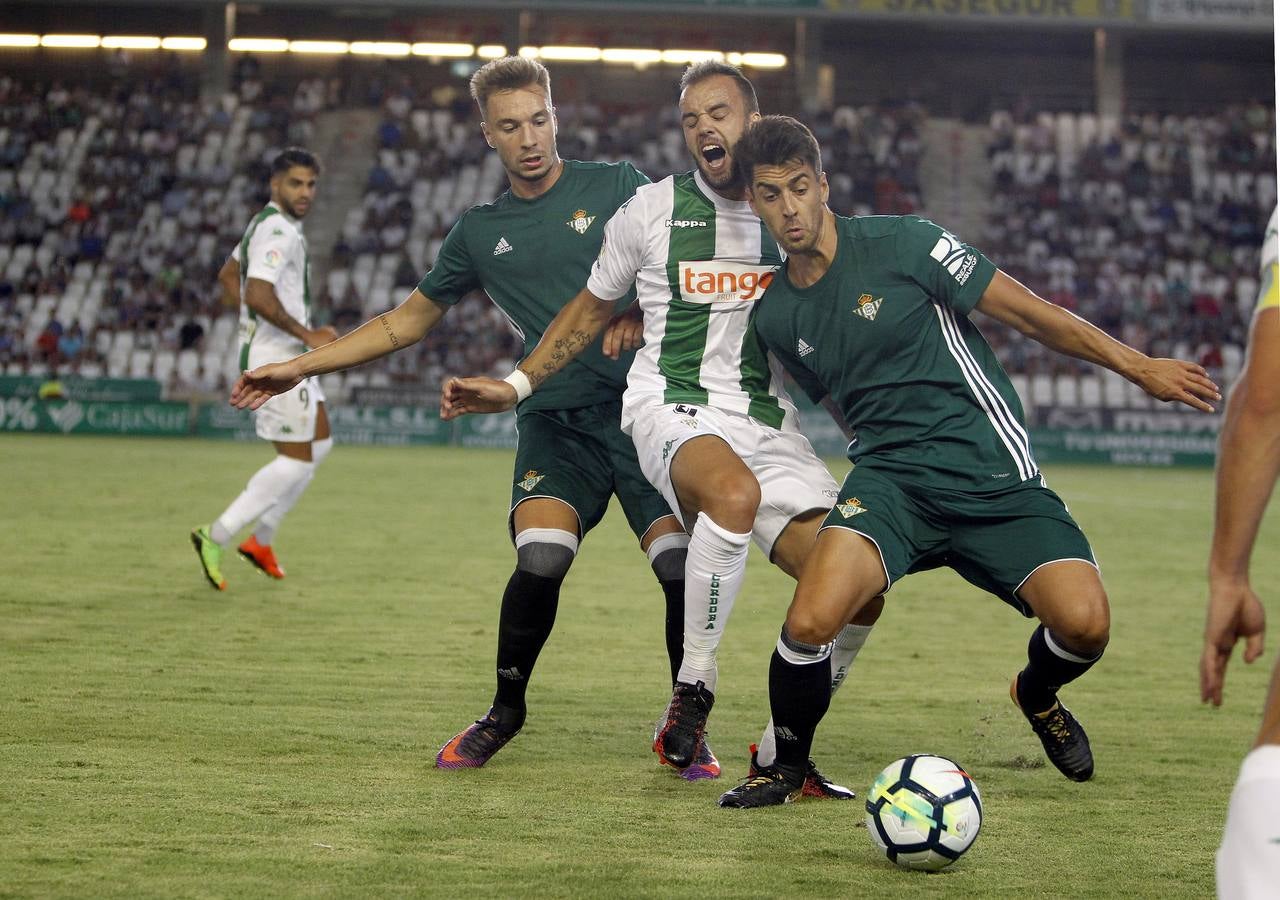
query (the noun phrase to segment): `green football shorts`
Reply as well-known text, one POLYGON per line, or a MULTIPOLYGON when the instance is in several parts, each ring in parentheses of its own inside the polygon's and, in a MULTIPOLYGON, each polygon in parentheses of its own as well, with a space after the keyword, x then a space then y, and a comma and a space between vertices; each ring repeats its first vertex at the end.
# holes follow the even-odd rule
POLYGON ((616 495, 632 531, 640 539, 658 519, 673 515, 664 498, 642 475, 632 439, 619 428, 621 401, 570 410, 531 410, 517 414, 518 437, 510 513, 522 502, 535 498, 553 498, 568 504, 577 514, 582 537, 602 520, 612 495, 616 495))
POLYGON ((841 488, 838 500, 821 527, 841 527, 868 537, 879 550, 889 586, 908 573, 945 566, 952 568, 971 583, 997 596, 1030 618, 1034 612, 1016 594, 1033 571, 1050 562, 1076 559, 1097 566, 1090 544, 1060 498, 1038 476, 999 493, 982 494, 942 490, 914 483, 898 475, 888 475, 863 464, 850 471, 841 488))

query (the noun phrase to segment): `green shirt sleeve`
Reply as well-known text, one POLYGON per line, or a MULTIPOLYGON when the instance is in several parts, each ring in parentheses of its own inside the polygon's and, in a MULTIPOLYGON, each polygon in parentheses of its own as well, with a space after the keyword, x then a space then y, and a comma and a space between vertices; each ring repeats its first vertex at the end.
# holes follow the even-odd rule
POLYGON ((979 251, 930 221, 913 216, 904 216, 900 219, 895 240, 895 251, 900 270, 933 297, 961 314, 967 314, 975 307, 996 272, 996 267, 979 251))
POLYGON ((465 215, 457 221, 444 240, 434 264, 418 285, 419 293, 442 305, 453 306, 466 295, 481 286, 465 239, 464 230, 466 219, 465 215))

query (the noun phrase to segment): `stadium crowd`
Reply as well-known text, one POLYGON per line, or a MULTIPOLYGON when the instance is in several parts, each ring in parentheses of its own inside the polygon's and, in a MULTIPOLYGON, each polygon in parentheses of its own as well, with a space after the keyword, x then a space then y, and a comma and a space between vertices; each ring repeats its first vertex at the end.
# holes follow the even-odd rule
MULTIPOLYGON (((200 102, 196 84, 176 74, 115 82, 114 86, 26 82, 0 76, 0 365, 7 374, 69 374, 155 377, 171 395, 209 395, 225 390, 233 373, 235 314, 221 305, 215 274, 263 196, 267 159, 283 145, 310 142, 318 115, 341 105, 377 105, 382 121, 363 199, 346 212, 317 303, 342 331, 399 302, 430 267, 449 227, 464 208, 491 200, 505 186, 501 166, 480 135, 470 97, 455 88, 416 89, 407 79, 376 82, 352 99, 337 79, 308 78, 289 86, 267 84, 248 57, 236 71, 236 90, 215 103, 200 102)), ((1202 116, 1130 116, 1114 121, 1080 113, 992 114, 990 156, 994 185, 988 229, 973 240, 999 264, 1042 295, 1084 316, 1145 353, 1195 358, 1229 382, 1240 364, 1249 309, 1257 288, 1254 262, 1262 228, 1276 197, 1275 112, 1256 103, 1202 116)), ((831 178, 831 207, 845 214, 903 214, 922 208, 919 168, 926 111, 917 104, 883 104, 818 114, 810 119, 831 178)), ((330 380, 336 400, 367 384, 429 396, 451 372, 505 372, 521 352, 504 314, 481 298, 465 301, 415 349, 330 380)), ((654 180, 689 167, 674 104, 630 107, 567 104, 559 109, 563 157, 632 161, 654 180)), ((1026 376, 1078 375, 1082 366, 983 324, 1008 369, 1026 376)))
MULTIPOLYGON (((1275 111, 1256 103, 1202 116, 1129 115, 1117 121, 1073 113, 1028 115, 1020 121, 1006 111, 992 115, 990 156, 994 178, 990 223, 981 245, 1001 266, 1043 296, 1101 326, 1116 337, 1151 355, 1194 359, 1229 383, 1240 369, 1248 323, 1258 291, 1256 259, 1266 221, 1276 202, 1275 111)), ((1027 375, 1084 373, 1089 367, 1014 337, 1008 329, 984 328, 1008 368, 1027 375)))

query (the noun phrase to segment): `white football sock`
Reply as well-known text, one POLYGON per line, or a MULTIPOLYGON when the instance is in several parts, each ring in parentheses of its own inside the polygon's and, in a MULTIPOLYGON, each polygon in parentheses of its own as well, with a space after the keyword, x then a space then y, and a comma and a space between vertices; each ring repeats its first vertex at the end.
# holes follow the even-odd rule
POLYGON ((284 517, 299 500, 314 476, 315 469, 329 453, 333 445, 332 437, 312 442, 312 474, 306 479, 297 484, 287 493, 279 497, 274 504, 262 514, 254 531, 254 535, 258 543, 263 546, 270 546, 277 530, 284 517))
POLYGON ((299 495, 314 474, 314 464, 278 455, 255 473, 241 493, 211 526, 211 536, 219 545, 226 546, 242 528, 261 516, 284 496, 297 488, 299 495))
MULTIPOLYGON (((831 691, 833 695, 843 683, 854 660, 865 643, 873 627, 848 624, 836 636, 830 657, 832 673, 831 691)), ((772 718, 769 719, 757 748, 757 763, 761 766, 772 765, 776 757, 776 746, 772 718)))
POLYGON ((1246 900, 1259 900, 1276 897, 1276 887, 1280 880, 1280 824, 1275 815, 1280 806, 1280 744, 1265 744, 1254 749, 1245 757, 1229 804, 1224 834, 1216 859, 1217 893, 1219 897, 1246 900))
POLYGON ((686 564, 684 652, 678 680, 691 685, 701 680, 709 691, 716 691, 716 652, 735 600, 743 584, 751 534, 731 532, 718 525, 706 514, 699 512, 690 536, 686 564))

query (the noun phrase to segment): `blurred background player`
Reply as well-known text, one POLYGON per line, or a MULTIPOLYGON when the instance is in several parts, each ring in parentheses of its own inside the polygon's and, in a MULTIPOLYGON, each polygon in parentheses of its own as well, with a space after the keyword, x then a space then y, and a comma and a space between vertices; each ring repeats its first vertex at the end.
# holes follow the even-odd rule
MULTIPOLYGON (((309 259, 301 222, 311 210, 320 172, 319 160, 305 148, 291 147, 279 154, 271 164, 270 201, 252 220, 235 252, 218 275, 225 299, 230 293, 231 279, 239 269, 240 299, 240 370, 283 359, 309 347, 320 347, 338 336, 331 326, 312 328, 309 259)), ((308 379, 255 411, 256 434, 274 444, 277 456, 253 475, 244 490, 212 524, 193 529, 191 539, 209 584, 221 591, 227 587, 220 565, 224 548, 248 523, 257 522, 254 532, 237 548, 241 556, 274 579, 285 576, 272 548, 273 538, 284 517, 300 499, 333 444, 319 380, 308 379)))
MULTIPOLYGON (((1250 561, 1262 518, 1280 471, 1280 290, 1278 276, 1277 213, 1272 212, 1261 255, 1260 292, 1247 349, 1246 363, 1230 394, 1225 411, 1217 463, 1215 520, 1208 573, 1210 590, 1200 671, 1202 700, 1221 705, 1226 667, 1238 639, 1246 640, 1244 660, 1251 663, 1262 655, 1265 623, 1264 608, 1249 581, 1250 561)), ((1274 898, 1280 879, 1280 764, 1280 662, 1276 662, 1255 746, 1244 760, 1230 802, 1223 839, 1217 858, 1217 893, 1224 898, 1274 898)))
POLYGON ((779 740, 776 762, 722 796, 720 806, 755 807, 787 803, 801 795, 813 732, 828 708, 831 643, 849 618, 911 571, 945 565, 1040 623, 1029 640, 1027 666, 1014 677, 1010 693, 1054 764, 1068 778, 1081 782, 1093 776, 1093 759, 1084 728, 1056 697, 1060 688, 1083 675, 1100 658, 1109 638, 1109 606, 1093 552, 1062 500, 1046 486, 1031 451, 1021 405, 1007 375, 968 315, 974 308, 1054 350, 1115 370, 1155 396, 1210 413, 1218 391, 1201 366, 1172 359, 1152 359, 1024 288, 979 253, 936 225, 914 216, 840 217, 831 212, 818 143, 806 126, 788 116, 768 116, 749 128, 737 148, 755 209, 788 257, 757 308, 753 326, 761 339, 815 400, 830 395, 859 436, 850 446, 851 470, 806 562, 771 661, 769 676, 771 709, 779 740))
MULTIPOLYGON (((509 56, 486 64, 473 75, 470 89, 483 117, 482 132, 506 169, 510 189, 491 204, 470 208, 450 231, 429 274, 398 308, 369 322, 322 350, 246 373, 233 390, 233 402, 244 408, 288 389, 302 378, 356 366, 418 342, 465 296, 480 287, 505 312, 530 348, 585 278, 600 249, 605 223, 647 178, 628 163, 609 164, 559 159, 549 73, 539 62, 509 56)), ((620 431, 621 397, 631 359, 607 360, 597 347, 584 355, 534 399, 520 405, 510 524, 518 561, 503 596, 498 632, 497 689, 489 712, 449 741, 437 754, 438 768, 480 767, 521 730, 526 718, 526 688, 534 666, 554 624, 561 587, 585 535, 602 519, 611 497, 616 495, 666 597, 666 643, 673 682, 680 667, 686 536, 664 499, 644 479, 631 441, 620 431)), ((709 750, 685 776, 690 779, 719 776, 719 764, 709 750)))
MULTIPOLYGON (((506 410, 563 368, 576 352, 592 343, 610 320, 616 300, 636 285, 644 324, 644 345, 630 371, 622 424, 634 441, 646 475, 680 513, 690 533, 684 608, 684 659, 673 694, 656 732, 654 748, 662 761, 681 769, 696 764, 717 687, 716 653, 744 578, 751 539, 782 569, 797 578, 818 526, 834 499, 835 481, 797 426, 797 412, 749 325, 750 313, 782 258, 748 203, 733 149, 748 123, 760 117, 755 87, 736 67, 714 60, 689 66, 680 82, 679 112, 686 146, 697 168, 641 188, 608 224, 603 250, 585 286, 548 329, 544 339, 505 382, 483 378, 451 379, 445 386, 442 417, 506 410)), ((878 614, 878 604, 842 632, 830 690, 838 689, 878 614)), ((808 796, 850 798, 853 793, 825 779, 810 761, 804 784, 808 796)), ((750 768, 772 762, 775 729, 768 727, 750 768)))

